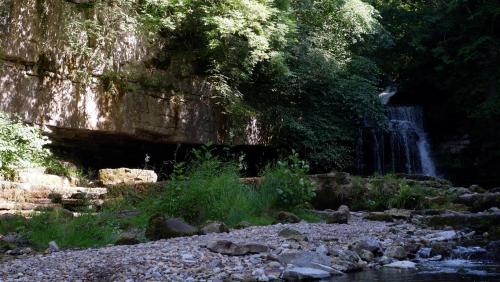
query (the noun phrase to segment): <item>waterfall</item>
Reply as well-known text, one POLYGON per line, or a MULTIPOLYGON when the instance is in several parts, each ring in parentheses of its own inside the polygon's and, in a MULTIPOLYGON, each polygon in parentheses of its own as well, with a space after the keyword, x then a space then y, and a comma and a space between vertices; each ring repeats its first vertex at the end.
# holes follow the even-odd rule
POLYGON ((436 170, 430 154, 430 146, 428 142, 426 134, 424 130, 422 109, 419 107, 399 106, 401 107, 388 107, 387 112, 389 120, 390 159, 391 169, 395 172, 405 172, 411 174, 423 174, 431 176, 436 176, 436 170))
POLYGON ((373 127, 365 122, 364 128, 360 130, 358 142, 356 148, 356 167, 359 174, 371 174, 375 172, 379 174, 384 174, 389 172, 415 174, 422 174, 430 176, 436 176, 436 170, 430 152, 430 147, 424 127, 422 110, 420 107, 406 106, 390 106, 386 108, 386 114, 389 120, 388 131, 384 131, 373 127))

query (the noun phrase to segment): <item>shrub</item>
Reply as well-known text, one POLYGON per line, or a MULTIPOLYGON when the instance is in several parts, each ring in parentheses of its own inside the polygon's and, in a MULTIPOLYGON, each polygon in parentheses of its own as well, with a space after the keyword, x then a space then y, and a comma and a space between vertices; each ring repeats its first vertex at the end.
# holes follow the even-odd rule
POLYGON ((272 207, 287 210, 309 207, 309 203, 315 195, 312 182, 307 175, 309 168, 308 164, 304 161, 300 160, 297 153, 294 153, 284 161, 278 161, 276 166, 269 167, 265 170, 260 188, 269 198, 272 207))
POLYGON ((0 174, 7 178, 12 178, 16 169, 23 168, 44 167, 50 173, 67 176, 77 176, 82 173, 76 171, 73 167, 66 165, 55 158, 49 150, 43 146, 50 143, 47 137, 43 136, 41 130, 36 127, 25 124, 0 112, 0 174))
POLYGON ((42 136, 40 130, 32 126, 26 125, 20 122, 10 118, 5 114, 0 112, 0 173, 7 177, 12 176, 15 168, 28 168, 43 165, 46 159, 48 159, 50 155, 49 151, 42 146, 48 143, 47 138, 42 136))
POLYGON ((243 185, 239 178, 237 165, 230 163, 223 163, 218 159, 212 156, 208 150, 195 150, 195 158, 188 168, 182 165, 177 167, 171 179, 168 183, 164 193, 154 206, 149 209, 148 213, 161 211, 172 216, 181 217, 192 223, 201 223, 208 220, 221 220, 231 225, 248 218, 259 216, 261 205, 257 202, 262 201, 253 187, 243 185))

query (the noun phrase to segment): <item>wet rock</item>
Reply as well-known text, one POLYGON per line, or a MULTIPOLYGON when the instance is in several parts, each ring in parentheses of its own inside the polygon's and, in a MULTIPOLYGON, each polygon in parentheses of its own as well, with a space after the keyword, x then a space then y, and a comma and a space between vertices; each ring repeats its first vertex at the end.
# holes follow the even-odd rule
POLYGON ((455 244, 450 242, 435 242, 431 244, 431 251, 430 255, 431 257, 439 255, 445 257, 447 257, 451 255, 452 251, 455 246, 455 244))
POLYGON ((202 234, 219 233, 229 232, 229 229, 224 223, 220 222, 210 222, 205 225, 205 226, 201 228, 201 232, 202 234))
POLYGON ((370 251, 363 249, 359 251, 359 254, 360 258, 365 261, 370 262, 374 259, 374 254, 370 251))
POLYGON ((362 261, 358 254, 353 251, 340 249, 341 250, 330 250, 332 257, 332 262, 331 266, 335 269, 342 272, 352 272, 362 270, 365 266, 362 261))
POLYGON ((281 223, 296 223, 300 222, 300 218, 296 215, 290 212, 282 211, 280 211, 277 215, 277 221, 281 223))
POLYGON ((385 256, 383 256, 378 259, 378 263, 382 265, 386 265, 391 263, 395 261, 395 259, 385 256))
POLYGON ((425 248, 421 248, 418 252, 418 254, 417 252, 418 257, 423 258, 429 258, 431 257, 431 253, 432 249, 427 247, 423 247, 425 248))
POLYGON ((308 241, 308 238, 300 232, 296 230, 289 228, 285 228, 281 230, 280 230, 278 234, 280 236, 284 238, 293 240, 298 241, 308 241))
POLYGON ((403 269, 416 269, 416 265, 414 262, 408 261, 397 261, 389 264, 384 265, 384 267, 396 268, 403 269))
POLYGON ((479 247, 469 247, 457 246, 456 248, 452 250, 452 257, 454 258, 469 259, 467 260, 473 259, 471 260, 478 259, 476 260, 485 259, 487 255, 487 250, 483 248, 479 247))
POLYGON ((227 240, 219 240, 211 242, 208 246, 208 249, 214 252, 223 254, 228 255, 238 256, 243 255, 254 253, 263 253, 269 251, 269 247, 265 245, 256 243, 237 243, 227 240))
POLYGON ((167 239, 169 238, 195 235, 198 230, 194 227, 188 224, 181 219, 175 218, 171 218, 167 219, 162 215, 154 215, 149 219, 145 234, 148 239, 153 240, 167 239))
POLYGON ((385 250, 384 255, 388 257, 393 258, 400 260, 404 259, 407 257, 407 253, 405 249, 401 246, 390 246, 385 250))
POLYGON ((158 177, 154 171, 149 170, 122 168, 117 169, 100 169, 98 175, 98 179, 103 185, 107 186, 121 184, 126 184, 149 183, 155 183, 158 177))
POLYGON ((328 272, 323 270, 313 268, 305 267, 299 267, 292 265, 288 265, 283 274, 283 278, 287 280, 301 280, 320 279, 324 279, 329 277, 332 275, 328 272))
POLYGON ((441 241, 445 241, 454 240, 460 237, 458 233, 456 231, 452 230, 447 230, 449 231, 444 231, 436 233, 430 234, 424 238, 431 242, 441 241))
POLYGON ((359 252, 363 249, 367 250, 375 254, 383 252, 382 251, 382 246, 381 242, 377 239, 373 237, 367 236, 365 236, 350 246, 350 248, 359 254, 359 252))

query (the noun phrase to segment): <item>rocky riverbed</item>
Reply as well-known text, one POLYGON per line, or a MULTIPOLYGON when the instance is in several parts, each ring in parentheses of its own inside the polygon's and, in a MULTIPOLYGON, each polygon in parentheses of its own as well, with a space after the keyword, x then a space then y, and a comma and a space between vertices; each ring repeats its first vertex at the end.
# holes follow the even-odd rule
POLYGON ((282 278, 292 279, 311 278, 327 278, 350 272, 381 268, 416 268, 415 259, 422 257, 432 257, 437 260, 449 255, 458 242, 474 235, 452 230, 432 230, 404 221, 389 222, 364 220, 364 213, 352 213, 348 224, 307 223, 281 224, 258 227, 250 227, 225 233, 215 233, 175 238, 128 246, 111 246, 98 249, 72 250, 55 252, 48 254, 18 256, 0 264, 0 281, 208 281, 235 280, 270 281, 282 278))

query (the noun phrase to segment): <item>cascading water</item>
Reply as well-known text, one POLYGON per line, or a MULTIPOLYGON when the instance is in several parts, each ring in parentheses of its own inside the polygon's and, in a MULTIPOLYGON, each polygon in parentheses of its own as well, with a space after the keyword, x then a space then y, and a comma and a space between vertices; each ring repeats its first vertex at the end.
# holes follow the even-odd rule
POLYGON ((390 162, 392 171, 397 172, 405 172, 411 174, 423 174, 431 176, 436 176, 436 170, 433 162, 430 156, 430 147, 423 126, 423 116, 421 107, 414 107, 404 106, 402 107, 389 107, 387 110, 389 121, 389 140, 390 162))
MULTIPOLYGON (((422 174, 430 176, 436 176, 436 170, 430 154, 430 147, 424 127, 422 108, 414 106, 386 106, 386 113, 389 119, 388 132, 372 127, 366 121, 364 129, 360 130, 360 136, 357 146, 357 158, 356 162, 359 173, 366 174, 376 173, 383 174, 390 172, 414 174, 422 174)), ((386 105, 391 97, 396 94, 396 87, 389 87, 379 95, 382 103, 386 105)))

